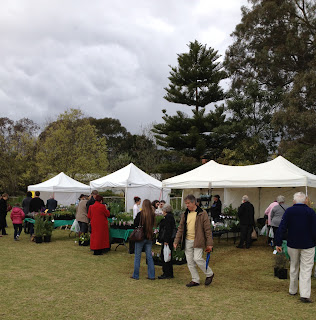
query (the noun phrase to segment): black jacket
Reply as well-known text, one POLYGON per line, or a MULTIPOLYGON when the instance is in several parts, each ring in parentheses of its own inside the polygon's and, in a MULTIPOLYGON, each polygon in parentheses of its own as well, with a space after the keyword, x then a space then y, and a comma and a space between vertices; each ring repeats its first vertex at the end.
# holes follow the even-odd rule
POLYGON ((22 205, 22 207, 25 214, 26 216, 29 212, 30 201, 32 200, 32 197, 27 197, 23 200, 22 205))
POLYGON ((5 217, 7 213, 7 201, 5 199, 1 198, 0 201, 0 216, 1 216, 5 217))
POLYGON ((37 197, 33 198, 32 198, 30 202, 29 208, 29 212, 39 212, 42 208, 46 208, 45 207, 44 201, 41 198, 37 197))
POLYGON ((216 203, 215 200, 213 204, 211 207, 211 214, 212 218, 219 218, 219 217, 221 214, 222 204, 220 200, 219 199, 216 203))
POLYGON ((50 213, 57 208, 57 202, 56 200, 51 198, 52 199, 48 199, 47 201, 46 208, 47 208, 49 213, 50 213))
POLYGON ((175 238, 172 238, 174 232, 175 226, 175 221, 174 217, 172 213, 167 213, 165 217, 161 221, 159 225, 159 232, 158 241, 163 244, 165 242, 169 243, 167 244, 172 244, 174 239, 175 238))
POLYGON ((238 209, 238 214, 240 221, 240 225, 255 225, 254 216, 254 208, 253 206, 249 201, 242 203, 240 207, 238 209))

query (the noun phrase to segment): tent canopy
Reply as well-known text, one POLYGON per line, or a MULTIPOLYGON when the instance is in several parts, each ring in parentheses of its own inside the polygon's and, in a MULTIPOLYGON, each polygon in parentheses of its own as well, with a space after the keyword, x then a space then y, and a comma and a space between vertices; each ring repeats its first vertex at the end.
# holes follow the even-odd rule
POLYGON ((53 192, 51 193, 58 192, 73 192, 90 193, 90 188, 89 186, 75 180, 71 178, 62 172, 61 173, 50 179, 41 183, 34 185, 32 185, 28 186, 28 190, 31 191, 40 191, 53 192))
POLYGON ((99 190, 113 188, 138 187, 143 186, 149 186, 161 189, 163 183, 147 174, 132 163, 130 164, 117 171, 106 176, 92 181, 90 183, 90 187, 99 190))
POLYGON ((141 170, 132 163, 117 171, 106 176, 92 181, 90 183, 90 187, 97 190, 102 191, 109 189, 119 189, 124 190, 125 194, 125 210, 129 210, 133 208, 134 202, 134 197, 137 196, 143 200, 148 199, 152 201, 156 199, 159 200, 164 199, 165 201, 169 201, 169 197, 170 189, 162 189, 162 182, 152 177, 141 170))
POLYGON ((163 187, 179 189, 196 188, 236 188, 259 187, 298 187, 302 186, 311 187, 316 187, 316 176, 301 169, 290 162, 281 156, 270 161, 260 164, 244 166, 231 166, 218 164, 213 160, 201 166, 186 173, 164 180, 163 181, 163 187))

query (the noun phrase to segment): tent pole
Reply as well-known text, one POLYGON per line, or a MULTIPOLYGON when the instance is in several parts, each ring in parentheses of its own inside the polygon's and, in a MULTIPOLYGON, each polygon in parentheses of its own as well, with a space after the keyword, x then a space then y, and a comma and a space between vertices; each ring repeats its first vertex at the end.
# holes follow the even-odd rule
POLYGON ((127 212, 127 187, 125 187, 125 212, 127 212))
POLYGON ((259 189, 259 204, 258 202, 259 206, 259 219, 261 216, 261 212, 260 214, 261 209, 260 211, 261 207, 261 202, 260 204, 261 200, 261 187, 257 188, 259 189))
POLYGON ((307 197, 308 195, 308 188, 306 184, 305 188, 306 190, 305 189, 306 193, 305 191, 307 197))

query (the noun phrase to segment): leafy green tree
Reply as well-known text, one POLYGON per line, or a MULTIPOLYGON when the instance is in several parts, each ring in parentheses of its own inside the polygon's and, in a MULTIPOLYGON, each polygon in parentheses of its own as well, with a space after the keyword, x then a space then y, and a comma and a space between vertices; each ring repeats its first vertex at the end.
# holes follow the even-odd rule
MULTIPOLYGON (((164 149, 172 152, 169 156, 171 159, 175 157, 188 160, 190 168, 194 168, 198 163, 199 165, 202 157, 215 159, 221 154, 225 140, 225 135, 222 134, 220 128, 225 122, 224 108, 215 106, 215 110, 207 112, 205 107, 224 98, 224 93, 219 84, 221 80, 226 79, 226 74, 223 70, 221 63, 217 61, 219 57, 218 53, 212 48, 208 48, 195 40, 188 45, 189 53, 178 54, 178 67, 171 67, 169 80, 170 80, 169 88, 165 88, 167 93, 164 98, 170 102, 194 106, 193 115, 190 116, 181 111, 177 111, 176 115, 170 116, 163 110, 164 115, 162 118, 165 122, 154 125, 153 131, 158 145, 163 147, 164 149)), ((172 160, 159 167, 162 170, 176 170, 172 160)), ((180 172, 189 166, 183 161, 177 161, 180 172)))
MULTIPOLYGON (((235 116, 236 104, 240 104, 246 115, 249 108, 249 97, 255 104, 257 109, 256 113, 259 125, 263 131, 258 135, 254 134, 247 137, 254 137, 260 145, 265 145, 268 153, 275 148, 277 134, 281 134, 281 146, 286 146, 286 142, 297 141, 296 147, 300 150, 302 144, 311 147, 316 144, 316 129, 314 125, 316 108, 316 84, 315 80, 316 70, 316 44, 315 40, 316 26, 316 2, 309 0, 249 0, 251 8, 243 7, 241 23, 237 25, 233 34, 234 42, 227 50, 224 64, 232 81, 231 93, 233 97, 228 109, 235 116), (257 93, 262 97, 253 101, 253 96, 248 94, 253 88, 255 83, 257 93), (270 123, 273 123, 276 134, 272 134, 270 123)), ((300 153, 293 151, 294 146, 291 142, 290 154, 300 153)), ((285 153, 285 157, 289 154, 286 149, 281 148, 285 153)))
POLYGON ((189 52, 187 53, 178 54, 178 66, 174 67, 170 66, 171 69, 169 78, 170 82, 169 87, 165 88, 167 92, 164 98, 170 102, 184 104, 190 106, 195 106, 196 111, 212 103, 224 99, 224 94, 218 83, 226 77, 225 72, 223 71, 221 63, 217 61, 219 58, 218 52, 212 48, 208 48, 196 40, 188 44, 189 52))
POLYGON ((1 155, 0 160, 0 165, 1 169, 0 174, 0 192, 6 192, 10 194, 15 194, 20 191, 25 191, 27 185, 31 184, 37 177, 37 172, 34 170, 35 160, 34 156, 36 148, 36 137, 39 127, 31 120, 26 118, 16 121, 11 120, 8 118, 0 118, 0 151, 1 155))
POLYGON ((153 131, 157 140, 157 144, 169 150, 178 152, 184 156, 195 159, 196 162, 200 162, 201 158, 216 159, 218 158, 227 142, 227 137, 221 130, 225 123, 224 106, 214 108, 216 109, 207 113, 204 108, 198 111, 193 111, 193 117, 191 118, 179 110, 175 116, 170 116, 165 113, 163 117, 164 123, 158 124, 155 125, 153 131))
MULTIPOLYGON (((42 177, 46 177, 50 174, 56 174, 62 171, 74 179, 78 178, 82 180, 83 175, 96 174, 102 176, 107 173, 108 166, 106 141, 104 137, 98 137, 95 128, 79 109, 71 109, 58 116, 57 121, 48 125, 39 137, 38 145, 38 149, 36 157, 39 171, 42 177)), ((89 181, 89 177, 87 177, 85 182, 89 181)))

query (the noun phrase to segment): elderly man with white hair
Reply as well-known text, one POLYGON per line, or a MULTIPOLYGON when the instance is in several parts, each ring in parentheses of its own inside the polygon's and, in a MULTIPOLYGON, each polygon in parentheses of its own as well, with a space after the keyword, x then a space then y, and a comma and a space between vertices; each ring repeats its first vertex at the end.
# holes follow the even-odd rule
POLYGON ((283 216, 277 233, 275 237, 276 248, 278 252, 282 252, 282 241, 287 230, 288 233, 287 243, 288 249, 288 253, 290 257, 290 278, 289 295, 296 295, 298 290, 298 277, 299 281, 300 300, 305 303, 309 303, 313 301, 310 299, 311 291, 311 275, 314 262, 316 239, 316 215, 313 209, 309 208, 305 203, 306 198, 305 194, 301 192, 294 193, 293 201, 294 205, 286 210, 283 216))

